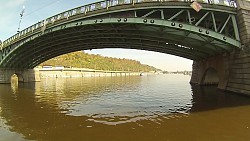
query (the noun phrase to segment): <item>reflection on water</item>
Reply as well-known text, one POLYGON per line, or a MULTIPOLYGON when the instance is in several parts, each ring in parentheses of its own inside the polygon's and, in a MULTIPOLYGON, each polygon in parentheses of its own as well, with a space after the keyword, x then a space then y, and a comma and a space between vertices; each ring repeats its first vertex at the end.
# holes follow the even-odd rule
POLYGON ((14 74, 11 78, 11 86, 13 94, 16 94, 18 90, 18 79, 17 75, 14 74))
POLYGON ((154 76, 146 76, 94 78, 46 79, 39 83, 30 83, 26 84, 20 83, 18 87, 15 85, 0 85, 0 135, 0 140, 87 140, 144 140, 172 140, 176 141, 189 140, 208 140, 240 140, 244 141, 250 139, 250 98, 220 91, 213 87, 208 87, 190 86, 188 82, 191 77, 182 75, 158 75, 154 76))

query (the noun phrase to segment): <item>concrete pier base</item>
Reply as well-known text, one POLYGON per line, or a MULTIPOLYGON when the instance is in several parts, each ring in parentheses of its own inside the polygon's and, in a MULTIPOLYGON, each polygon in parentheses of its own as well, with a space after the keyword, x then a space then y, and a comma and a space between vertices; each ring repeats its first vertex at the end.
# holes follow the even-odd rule
POLYGON ((19 83, 20 82, 25 82, 23 83, 32 82, 39 82, 40 80, 40 78, 39 71, 34 69, 11 69, 1 68, 0 71, 0 84, 6 84, 11 83, 11 78, 14 74, 17 75, 19 83))

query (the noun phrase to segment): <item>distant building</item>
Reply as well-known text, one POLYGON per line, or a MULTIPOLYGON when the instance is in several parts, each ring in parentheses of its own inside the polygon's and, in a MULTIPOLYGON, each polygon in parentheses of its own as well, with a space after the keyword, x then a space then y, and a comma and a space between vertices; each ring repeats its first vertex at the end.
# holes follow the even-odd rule
POLYGON ((54 68, 51 66, 43 66, 42 69, 45 70, 52 70, 54 68))
POLYGON ((64 69, 64 66, 56 66, 53 68, 61 70, 64 69))

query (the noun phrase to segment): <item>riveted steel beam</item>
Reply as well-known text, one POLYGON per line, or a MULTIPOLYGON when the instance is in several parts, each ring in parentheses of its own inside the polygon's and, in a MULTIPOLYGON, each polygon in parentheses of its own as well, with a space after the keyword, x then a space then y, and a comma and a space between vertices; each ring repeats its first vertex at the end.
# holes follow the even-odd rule
POLYGON ((215 13, 211 12, 212 19, 215 32, 217 32, 217 27, 214 14, 215 13))
POLYGON ((164 10, 161 9, 160 11, 161 13, 161 19, 164 20, 165 18, 164 14, 164 10))
MULTIPOLYGON (((67 40, 67 38, 65 39, 63 38, 62 40, 67 40)), ((55 41, 60 43, 62 41, 55 41)), ((48 44, 44 46, 49 46, 49 44, 48 44)), ((72 42, 72 39, 68 40, 70 41, 71 40, 72 42)), ((71 35, 70 37, 72 37, 71 35)), ((45 39, 47 38, 43 38, 45 39)), ((39 44, 41 44, 40 42, 39 44)), ((41 48, 43 48, 42 46, 41 48)), ((60 36, 60 38, 61 38, 61 37, 60 36)), ((45 41, 46 41, 47 40, 45 40, 45 41)), ((54 44, 53 43, 53 45, 54 45, 54 44)), ((62 43, 62 45, 63 45, 63 44, 62 43)), ((46 50, 46 49, 45 48, 45 50, 46 50)), ((28 54, 29 54, 29 53, 28 52, 28 54)), ((26 55, 25 54, 25 56, 26 56, 26 55)))
POLYGON ((233 26, 235 37, 236 40, 240 41, 240 39, 238 27, 235 16, 233 15, 231 15, 231 19, 232 19, 233 26))
MULTIPOLYGON (((78 46, 73 46, 69 48, 67 48, 60 50, 56 49, 58 50, 52 50, 52 52, 45 54, 39 58, 37 59, 40 59, 34 62, 36 63, 32 64, 29 64, 28 68, 32 68, 49 59, 63 54, 75 51, 79 51, 80 50, 82 46, 80 45, 78 46)), ((168 50, 164 52, 161 51, 163 50, 159 50, 159 52, 166 53, 179 56, 181 57, 188 58, 193 60, 197 60, 201 59, 194 56, 191 56, 187 54, 183 54, 183 56, 180 56, 180 54, 172 51, 170 50, 168 50)), ((101 46, 103 48, 111 47, 110 46, 110 44, 101 46)), ((97 46, 92 46, 90 45, 89 44, 90 48, 94 48, 97 46)), ((137 48, 142 46, 140 46, 136 47, 135 45, 136 49, 139 49, 137 48)), ((126 46, 126 43, 125 44, 126 46)))
POLYGON ((199 20, 199 21, 196 22, 195 26, 198 26, 207 16, 207 14, 208 16, 210 12, 206 12, 199 20))
MULTIPOLYGON (((44 48, 46 49, 40 48, 39 48, 40 50, 32 50, 33 54, 37 53, 40 54, 45 52, 46 53, 52 49, 55 48, 59 48, 60 51, 60 46, 73 45, 73 46, 79 44, 78 46, 82 45, 83 46, 89 46, 89 44, 96 44, 97 47, 103 44, 107 44, 108 42, 109 46, 107 47, 113 47, 112 44, 114 44, 114 46, 120 47, 124 47, 119 45, 123 42, 122 41, 118 42, 115 41, 120 38, 115 38, 117 39, 109 42, 104 41, 106 40, 101 41, 100 39, 99 43, 94 42, 92 43, 86 43, 85 41, 79 42, 81 41, 80 39, 75 41, 69 41, 65 40, 65 42, 61 42, 56 45, 57 44, 53 44, 53 46, 49 48, 44 48), (44 49, 42 50, 40 49, 44 49)), ((144 50, 158 51, 163 52, 160 50, 165 49, 163 48, 162 48, 158 50, 157 48, 162 47, 164 47, 164 46, 157 45, 157 43, 151 41, 149 42, 143 42, 143 44, 139 43, 143 46, 140 47, 145 47, 149 45, 153 47, 154 48, 148 49, 150 48, 144 48, 144 50)), ((166 45, 165 44, 165 48, 171 49, 168 51, 172 50, 180 53, 180 55, 182 51, 184 55, 185 54, 192 54, 193 56, 199 56, 195 51, 191 51, 190 53, 183 51, 185 50, 178 47, 176 46, 178 45, 172 45, 172 47, 166 47, 171 45, 166 45), (174 47, 175 46, 177 47, 174 47)), ((132 40, 128 37, 126 42, 122 43, 126 45, 130 43, 131 44, 131 48, 135 48, 134 44, 138 44, 138 42, 133 42, 133 40, 138 40, 140 39, 135 39, 133 38, 132 40)), ((29 56, 29 52, 28 54, 24 54, 26 52, 19 53, 22 54, 27 57, 17 58, 15 59, 17 60, 12 62, 17 62, 21 60, 23 60, 24 63, 28 58, 32 58, 29 56)), ((43 45, 46 47, 47 47, 47 45, 43 45)), ((125 38, 121 38, 119 39, 123 39, 125 38)), ((139 49, 141 48, 136 48, 139 49)), ((71 48, 70 46, 69 48, 71 48)), ((180 56, 179 54, 178 56, 180 56)), ((192 57, 194 58, 196 57, 192 57)))
MULTIPOLYGON (((164 25, 165 28, 170 29, 169 27, 173 27, 172 29, 175 29, 180 32, 176 32, 175 35, 180 36, 184 36, 187 34, 182 35, 180 31, 182 31, 184 28, 184 31, 191 31, 195 36, 195 32, 191 30, 192 25, 184 25, 181 27, 172 26, 170 22, 166 24, 166 21, 164 21, 154 20, 154 23, 146 23, 143 21, 141 21, 146 19, 133 19, 129 18, 131 19, 127 19, 126 23, 130 23, 147 25, 146 27, 149 25, 151 26, 155 26, 155 24, 157 25, 156 27, 164 25), (185 28, 188 28, 188 30, 185 30, 185 28)), ((88 21, 85 21, 86 25, 92 25, 91 22, 92 22, 96 25, 101 25, 101 27, 106 27, 106 24, 112 24, 114 25, 118 23, 117 19, 103 19, 96 23, 92 20, 88 21)), ((52 29, 45 30, 43 34, 41 35, 34 35, 39 39, 40 39, 44 38, 43 40, 46 41, 49 39, 45 38, 47 34, 52 34, 52 33, 58 31, 56 32, 62 31, 61 26, 60 27, 56 27, 51 30, 52 29), (51 33, 52 30, 53 32, 51 33), (48 32, 49 30, 50 32, 48 32)), ((77 32, 71 27, 78 27, 77 24, 73 23, 69 23, 71 24, 64 25, 67 27, 62 30, 68 31, 69 34, 71 32, 69 31, 77 32)), ((194 36, 191 36, 188 38, 199 41, 204 42, 204 41, 194 36)), ((142 33, 148 30, 150 31, 147 32, 151 32, 149 29, 149 28, 140 28, 144 30, 141 31, 142 33)), ((93 32, 96 34, 104 35, 103 33, 98 30, 98 32, 93 32)), ((211 36, 212 33, 210 33, 210 37, 208 38, 213 38, 217 36, 213 35, 211 36)), ((202 35, 204 34, 199 34, 202 38, 206 38, 207 36, 202 35)), ((25 42, 21 43, 21 46, 28 43, 26 40, 25 42)), ((114 37, 110 37, 107 39, 115 39, 114 37)), ((67 36, 67 31, 65 34, 64 31, 62 35, 66 34, 67 36)), ((30 42, 32 39, 30 38, 31 39, 26 39, 30 42)), ((133 32, 129 34, 133 36, 133 32)), ((111 27, 115 29, 112 30, 118 30, 114 28, 116 27, 111 27)), ((158 37, 161 41, 162 39, 158 37)), ((37 38, 32 38, 34 39, 32 40, 36 39, 37 38)), ((174 23, 177 24, 178 26, 178 23, 174 23)), ((83 26, 84 24, 80 25, 83 26)), ((153 39, 148 38, 151 40, 153 39)), ((15 49, 11 50, 14 51, 15 49)), ((149 19, 148 19, 149 21, 151 20, 149 19)), ((68 37, 69 38, 73 36, 68 37)), ((178 51, 181 52, 181 51, 182 50, 178 51)), ((161 29, 163 28, 158 28, 161 29)), ((71 40, 73 39, 68 39, 71 40)), ((13 57, 8 57, 11 58, 13 57)), ((142 27, 141 25, 140 27, 142 27)), ((83 31, 85 31, 84 29, 83 31)), ((166 33, 168 33, 167 31, 166 33)), ((225 43, 227 43, 226 41, 225 43)), ((97 39, 98 41, 98 38, 97 39)), ((180 39, 181 41, 181 38, 180 39)), ((184 45, 185 47, 185 44, 184 45)))
MULTIPOLYGON (((94 34, 96 33, 83 35, 81 34, 80 33, 75 35, 66 33, 59 34, 63 36, 59 36, 51 37, 51 41, 52 40, 56 42, 52 44, 55 44, 60 43, 65 40, 72 41, 73 41, 79 38, 81 39, 82 38, 88 40, 92 38, 95 38, 95 36, 98 36, 98 40, 100 36, 102 36, 106 38, 112 38, 112 36, 109 37, 109 34, 114 36, 115 37, 119 36, 119 34, 113 33, 104 33, 98 32, 101 34, 94 34), (103 34, 105 35, 102 35, 103 34), (56 39, 53 39, 54 38, 56 39)), ((157 38, 161 40, 160 41, 168 42, 168 40, 167 40, 162 37, 154 37, 152 33, 148 32, 142 32, 144 33, 140 33, 143 35, 145 35, 141 37, 146 38, 152 40, 157 40, 157 38), (149 36, 150 35, 152 36, 149 36), (165 40, 167 41, 164 41, 165 40)), ((126 35, 127 37, 140 36, 140 34, 134 31, 130 32, 126 32, 121 34, 122 35, 126 35)), ((45 45, 46 46, 50 46, 51 43, 47 42, 47 40, 45 37, 44 42, 46 42, 45 45)), ((40 44, 44 44, 45 43, 40 42, 38 42, 37 45, 34 46, 39 47, 40 44)), ((181 41, 176 40, 175 44, 176 43, 181 43, 181 41)), ((205 50, 205 52, 209 53, 209 50, 205 50)), ((40 48, 42 48, 41 46, 40 48)))
POLYGON ((231 15, 229 15, 227 19, 220 30, 219 33, 223 33, 222 32, 225 28, 229 21, 231 17, 231 15))
POLYGON ((184 12, 184 10, 180 10, 180 11, 168 19, 169 20, 173 20, 174 19, 184 12))
POLYGON ((142 18, 145 18, 152 14, 156 12, 158 10, 153 10, 148 13, 142 16, 142 18))

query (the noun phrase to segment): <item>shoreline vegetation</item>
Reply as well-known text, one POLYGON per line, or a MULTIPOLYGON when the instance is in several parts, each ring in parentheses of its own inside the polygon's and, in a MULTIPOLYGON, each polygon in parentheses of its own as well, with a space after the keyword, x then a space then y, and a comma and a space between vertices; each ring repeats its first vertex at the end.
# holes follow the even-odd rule
POLYGON ((104 57, 100 55, 95 55, 86 53, 83 51, 76 51, 78 52, 74 52, 67 54, 62 55, 51 59, 39 65, 38 68, 44 68, 48 67, 59 68, 87 68, 92 70, 113 71, 117 71, 138 72, 146 72, 161 71, 161 70, 149 65, 142 64, 138 61, 129 59, 122 58, 124 59, 108 57, 104 57))
POLYGON ((124 59, 108 57, 104 57, 99 55, 88 54, 82 51, 77 51, 79 52, 75 52, 59 56, 55 58, 53 58, 39 65, 36 69, 38 69, 40 73, 41 78, 45 78, 49 77, 54 78, 69 78, 90 77, 94 77, 117 76, 133 76, 137 75, 138 76, 154 74, 159 71, 161 71, 161 70, 151 66, 142 64, 138 61, 133 60, 129 59, 124 59))

